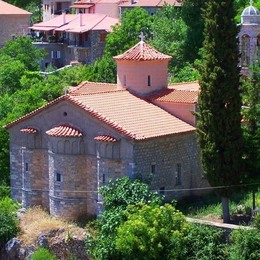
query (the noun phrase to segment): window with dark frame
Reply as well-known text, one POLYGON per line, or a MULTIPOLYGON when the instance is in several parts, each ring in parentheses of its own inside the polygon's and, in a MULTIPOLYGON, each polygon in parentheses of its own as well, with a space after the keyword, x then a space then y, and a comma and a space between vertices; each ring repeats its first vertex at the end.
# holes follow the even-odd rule
POLYGON ((181 185, 182 183, 182 168, 180 163, 177 163, 176 168, 176 185, 181 185))
POLYGON ((148 75, 148 86, 151 86, 151 77, 152 76, 148 75))
POLYGON ((28 171, 29 170, 29 166, 28 163, 25 163, 25 171, 28 171))
POLYGON ((57 182, 61 182, 61 174, 60 173, 56 173, 56 180, 57 182))
POLYGON ((151 165, 151 173, 154 174, 155 174, 156 168, 156 164, 154 163, 152 164, 151 165))

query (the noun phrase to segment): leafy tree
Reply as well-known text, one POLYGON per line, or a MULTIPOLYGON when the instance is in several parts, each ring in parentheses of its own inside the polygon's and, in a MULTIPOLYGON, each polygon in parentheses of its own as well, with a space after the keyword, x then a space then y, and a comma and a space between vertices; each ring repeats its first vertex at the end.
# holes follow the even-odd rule
POLYGON ((244 154, 245 166, 245 182, 250 185, 249 187, 253 192, 253 208, 255 208, 255 193, 259 185, 254 184, 260 182, 260 131, 259 127, 260 121, 260 86, 259 82, 260 78, 260 69, 256 63, 251 69, 252 75, 244 81, 242 85, 243 93, 243 102, 246 108, 243 110, 244 118, 246 122, 244 126, 245 150, 244 154))
POLYGON ((186 33, 187 27, 183 21, 180 15, 180 10, 173 6, 168 5, 164 5, 161 10, 156 13, 153 18, 152 26, 153 38, 149 42, 153 47, 166 54, 173 56, 173 58, 170 62, 169 67, 171 67, 171 70, 178 69, 182 67, 184 63, 183 54, 183 48, 186 37, 186 33))
POLYGON ((198 117, 197 131, 202 152, 202 162, 206 176, 211 186, 227 186, 224 188, 219 188, 215 190, 222 196, 222 205, 224 222, 230 222, 229 205, 229 198, 232 191, 231 187, 240 183, 241 177, 242 142, 241 119, 241 100, 239 88, 238 47, 238 44, 236 39, 238 31, 234 18, 235 12, 234 13, 233 1, 215 1, 211 0, 206 3, 205 10, 203 14, 205 21, 205 28, 204 32, 205 38, 203 50, 203 59, 201 69, 201 78, 200 83, 201 91, 198 102, 200 111, 198 117))
POLYGON ((20 61, 13 58, 7 55, 1 55, 0 58, 0 94, 2 95, 6 93, 10 94, 21 88, 21 86, 19 80, 23 74, 25 69, 25 65, 20 61))
POLYGON ((18 225, 17 215, 16 212, 19 207, 17 203, 16 203, 12 200, 8 198, 3 198, 5 199, 0 200, 0 250, 2 247, 7 241, 16 235, 19 230, 18 225))
POLYGON ((24 37, 20 36, 16 38, 5 42, 3 48, 0 49, 0 56, 5 55, 7 55, 12 58, 23 63, 25 67, 25 70, 34 71, 38 71, 40 68, 39 60, 40 60, 46 55, 44 51, 42 49, 38 49, 33 45, 30 37, 24 37))
POLYGON ((205 1, 203 0, 184 0, 184 3, 181 10, 181 16, 183 20, 187 27, 185 41, 183 45, 183 52, 184 60, 189 63, 193 64, 193 63, 196 59, 200 59, 200 52, 199 52, 202 47, 204 38, 203 32, 204 28, 204 20, 202 16, 202 9, 205 5, 205 1))
POLYGON ((117 227, 126 220, 127 205, 135 205, 140 202, 149 204, 150 205, 160 205, 162 198, 156 193, 150 192, 147 185, 137 180, 131 181, 128 177, 124 177, 115 180, 111 180, 108 185, 101 188, 100 192, 103 197, 105 210, 98 220, 93 222, 88 226, 94 231, 87 237, 87 245, 88 251, 94 259, 122 259, 122 254, 115 247, 115 240, 117 236, 117 227))
POLYGON ((122 253, 123 259, 185 259, 186 253, 186 242, 185 237, 187 234, 189 229, 189 225, 185 220, 184 215, 178 211, 172 206, 166 203, 164 206, 154 205, 140 205, 140 208, 135 206, 128 206, 127 220, 118 227, 116 241, 116 249, 122 253))

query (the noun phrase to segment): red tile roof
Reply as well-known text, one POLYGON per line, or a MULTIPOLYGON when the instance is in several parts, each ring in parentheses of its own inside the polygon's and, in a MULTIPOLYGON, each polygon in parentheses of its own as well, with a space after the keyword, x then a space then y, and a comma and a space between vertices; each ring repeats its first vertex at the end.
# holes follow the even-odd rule
POLYGON ((166 55, 153 48, 153 47, 143 41, 141 41, 124 53, 120 55, 114 56, 114 59, 117 60, 128 60, 139 61, 158 60, 170 60, 172 57, 168 55, 166 55))
POLYGON ((190 132, 195 130, 195 128, 179 119, 171 115, 167 112, 160 108, 133 95, 125 90, 120 91, 110 92, 96 94, 73 96, 67 96, 68 100, 74 103, 86 111, 92 116, 107 124, 122 134, 135 140, 142 140, 162 136, 166 136, 186 132, 190 132))
POLYGON ((94 140, 101 142, 117 142, 118 140, 114 137, 106 135, 102 135, 94 137, 94 140))
POLYGON ((148 97, 148 100, 155 101, 163 102, 182 103, 196 103, 197 101, 198 96, 199 92, 197 91, 179 90, 166 88, 159 93, 148 97))
POLYGON ((133 4, 132 1, 133 0, 128 0, 130 1, 125 1, 121 4, 118 6, 127 7, 135 7, 139 6, 146 7, 154 7, 163 6, 165 4, 177 6, 181 6, 183 5, 180 1, 176 0, 135 0, 133 4))
POLYGON ((39 132, 38 129, 30 127, 26 128, 24 128, 20 130, 22 133, 30 134, 34 134, 39 132))
MULTIPOLYGON (((164 110, 144 100, 133 95, 124 89, 120 91, 110 91, 102 93, 74 95, 65 95, 26 115, 6 125, 5 128, 8 129, 16 124, 40 113, 47 108, 55 105, 66 100, 76 105, 87 112, 86 113, 106 124, 121 134, 131 139, 139 141, 147 139, 184 133, 192 132, 196 129, 194 127, 173 116, 164 110)), ((65 136, 72 131, 70 128, 66 131, 66 126, 60 126, 60 127, 49 130, 48 135, 65 136)))
POLYGON ((30 15, 31 13, 15 6, 1 0, 0 1, 0 15, 8 15, 12 14, 19 15, 30 15))
POLYGON ((46 130, 46 134, 50 136, 61 137, 81 137, 83 135, 82 132, 74 127, 67 125, 60 125, 58 126, 53 128, 47 131, 46 130))
POLYGON ((199 83, 196 81, 192 82, 188 82, 174 83, 168 84, 168 88, 173 89, 180 90, 195 91, 199 91, 200 89, 199 83))
POLYGON ((77 95, 94 93, 98 93, 111 91, 115 91, 117 87, 117 85, 116 84, 108 83, 90 82, 86 81, 81 83, 76 87, 70 87, 70 95, 77 95))
POLYGON ((90 14, 64 14, 57 16, 54 18, 44 22, 34 24, 31 28, 32 30, 47 31, 52 30, 79 33, 85 32, 91 30, 102 30, 111 31, 111 27, 119 22, 119 20, 115 18, 110 17, 104 14, 90 14))

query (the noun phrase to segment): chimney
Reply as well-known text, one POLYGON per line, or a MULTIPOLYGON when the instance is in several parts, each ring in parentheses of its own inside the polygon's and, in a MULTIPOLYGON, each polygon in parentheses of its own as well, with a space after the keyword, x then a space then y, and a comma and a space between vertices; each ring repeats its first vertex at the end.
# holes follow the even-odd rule
POLYGON ((79 22, 80 24, 78 25, 83 26, 83 20, 82 13, 79 13, 79 22))
POLYGON ((66 11, 62 12, 62 23, 65 24, 66 22, 66 12, 64 12, 66 11))

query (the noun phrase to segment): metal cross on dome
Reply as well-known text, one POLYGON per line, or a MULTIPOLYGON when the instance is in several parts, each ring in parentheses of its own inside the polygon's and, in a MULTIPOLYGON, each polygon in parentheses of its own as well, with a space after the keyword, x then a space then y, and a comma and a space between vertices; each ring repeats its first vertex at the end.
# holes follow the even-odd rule
POLYGON ((139 38, 142 40, 140 41, 144 41, 145 37, 144 33, 142 31, 140 35, 139 36, 139 38))
POLYGON ((250 0, 250 6, 254 5, 253 4, 253 0, 250 0))

